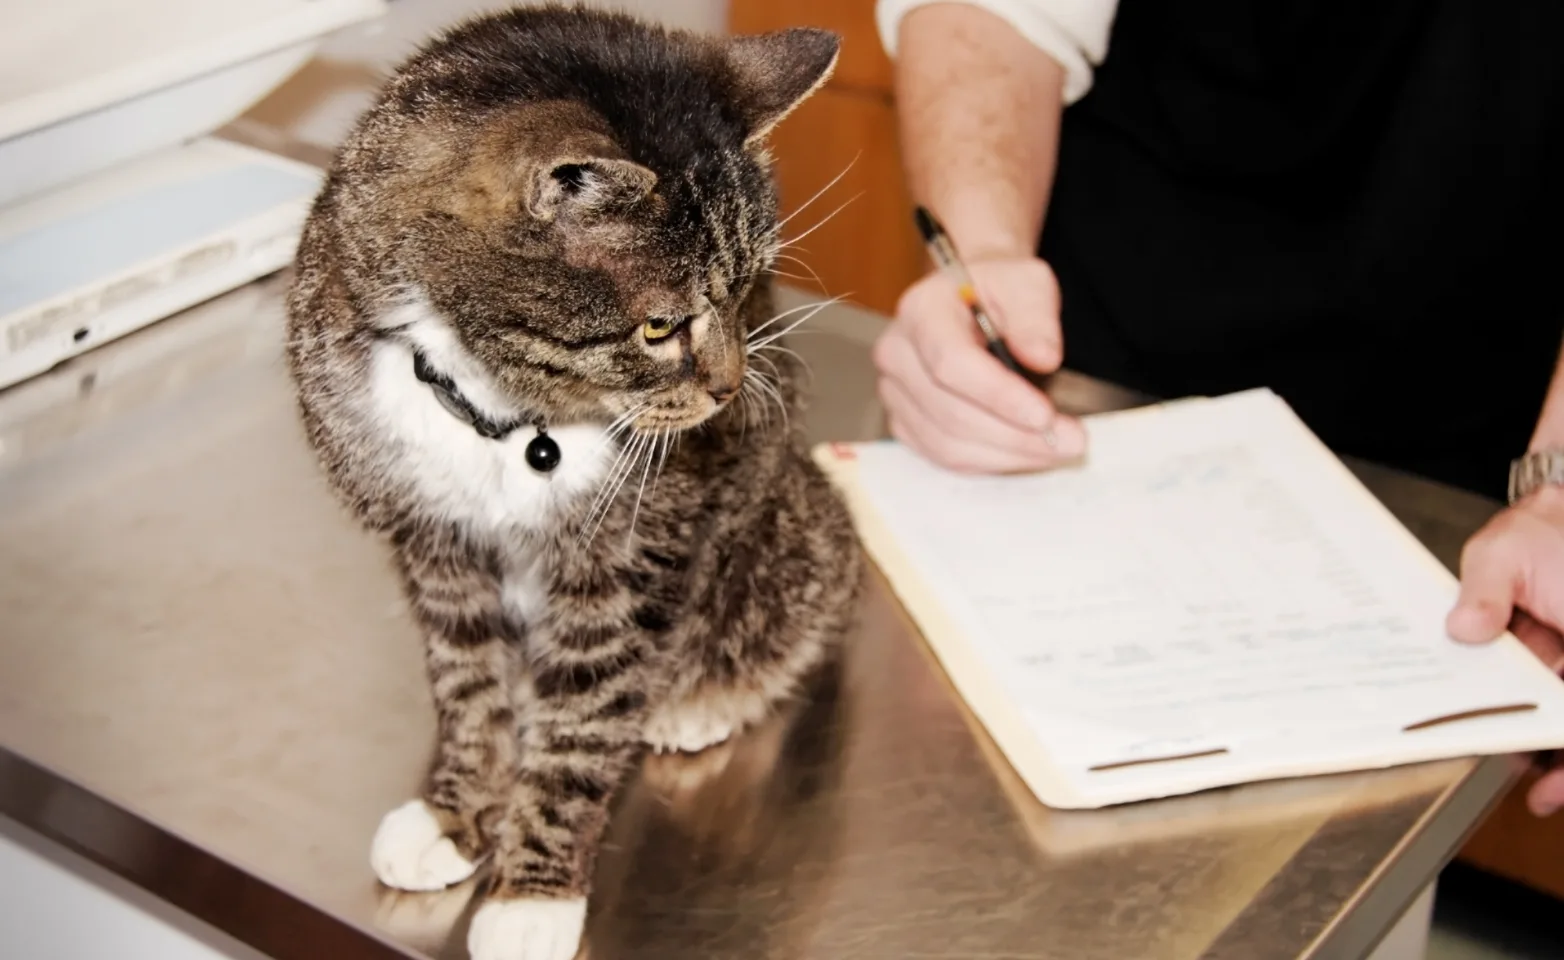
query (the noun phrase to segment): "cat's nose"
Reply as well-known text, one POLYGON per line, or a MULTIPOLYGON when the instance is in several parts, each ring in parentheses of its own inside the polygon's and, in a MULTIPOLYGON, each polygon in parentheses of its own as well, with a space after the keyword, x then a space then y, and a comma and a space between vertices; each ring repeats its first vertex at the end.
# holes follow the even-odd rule
POLYGON ((715 402, 720 405, 726 403, 736 395, 739 389, 739 386, 722 385, 710 387, 708 392, 715 402))

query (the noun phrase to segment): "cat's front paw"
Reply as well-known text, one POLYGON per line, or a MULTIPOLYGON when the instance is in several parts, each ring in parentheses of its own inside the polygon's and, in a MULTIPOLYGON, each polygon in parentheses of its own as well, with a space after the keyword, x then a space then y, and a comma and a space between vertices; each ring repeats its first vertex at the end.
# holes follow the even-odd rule
POLYGON ((667 706, 653 714, 644 730, 642 740, 657 753, 675 753, 696 754, 725 741, 734 735, 739 725, 728 712, 701 702, 667 706))
POLYGON ((584 929, 587 903, 584 898, 555 899, 526 898, 520 899, 487 901, 474 915, 469 929, 468 948, 471 960, 570 960, 577 955, 584 929))
POLYGON ((387 814, 382 820, 371 845, 371 864, 381 882, 393 888, 409 891, 426 891, 439 890, 465 880, 475 872, 477 864, 461 854, 432 810, 421 800, 412 800, 387 814))

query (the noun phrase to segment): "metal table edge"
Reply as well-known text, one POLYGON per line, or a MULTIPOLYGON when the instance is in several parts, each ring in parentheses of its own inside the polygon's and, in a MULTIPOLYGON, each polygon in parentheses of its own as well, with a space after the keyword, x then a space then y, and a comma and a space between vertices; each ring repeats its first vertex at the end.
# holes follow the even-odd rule
POLYGON ((81 856, 142 891, 275 960, 405 960, 418 957, 373 932, 349 922, 269 882, 53 770, 0 745, 0 813, 25 829, 81 856))
POLYGON ((1462 846, 1523 773, 1527 760, 1520 755, 1496 755, 1477 758, 1471 771, 1448 789, 1399 842, 1396 849, 1300 956, 1299 960, 1357 960, 1369 956, 1402 915, 1458 854, 1462 846))

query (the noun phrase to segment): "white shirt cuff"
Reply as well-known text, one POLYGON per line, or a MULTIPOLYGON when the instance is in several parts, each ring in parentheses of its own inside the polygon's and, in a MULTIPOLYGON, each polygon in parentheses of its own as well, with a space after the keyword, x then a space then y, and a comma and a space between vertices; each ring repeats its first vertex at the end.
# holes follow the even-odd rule
MULTIPOLYGON (((1063 98, 1066 105, 1073 103, 1090 90, 1094 69, 1106 56, 1109 36, 1117 7, 1117 0, 958 0, 968 5, 983 9, 1006 21, 1026 39, 1059 63, 1066 73, 1063 98)), ((946 0, 876 0, 876 21, 882 44, 889 55, 895 58, 898 27, 902 18, 914 8, 946 0)))

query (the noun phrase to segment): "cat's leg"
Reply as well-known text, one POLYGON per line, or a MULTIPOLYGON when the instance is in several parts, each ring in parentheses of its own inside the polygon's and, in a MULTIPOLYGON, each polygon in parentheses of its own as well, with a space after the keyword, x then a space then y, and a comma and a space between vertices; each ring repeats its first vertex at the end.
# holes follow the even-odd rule
POLYGON ((753 690, 712 683, 660 705, 650 716, 644 732, 644 741, 654 752, 696 754, 728 741, 736 734, 758 723, 769 715, 778 697, 753 690))
POLYGON ((471 876, 492 845, 488 827, 503 809, 503 787, 513 776, 516 752, 515 718, 511 697, 515 654, 504 637, 500 591, 491 565, 450 543, 428 536, 406 540, 397 554, 413 613, 425 636, 426 670, 439 722, 436 755, 420 796, 386 814, 372 842, 371 861, 377 875, 386 885, 405 890, 435 890, 460 882, 471 876))
POLYGON ((551 592, 551 614, 529 636, 532 688, 516 776, 505 813, 496 824, 492 887, 471 923, 468 946, 473 960, 567 960, 576 955, 584 927, 591 877, 612 797, 638 757, 649 704, 656 701, 665 685, 661 636, 668 622, 649 607, 647 599, 622 585, 612 571, 583 572, 575 581, 557 573, 551 592))
POLYGON ((770 513, 711 537, 711 549, 695 571, 691 582, 703 586, 693 605, 698 628, 690 645, 692 652, 680 665, 677 690, 656 707, 645 729, 646 743, 657 753, 699 753, 757 725, 799 696, 803 679, 831 653, 852 618, 862 567, 849 519, 822 478, 801 469, 783 477, 770 513))

